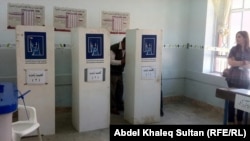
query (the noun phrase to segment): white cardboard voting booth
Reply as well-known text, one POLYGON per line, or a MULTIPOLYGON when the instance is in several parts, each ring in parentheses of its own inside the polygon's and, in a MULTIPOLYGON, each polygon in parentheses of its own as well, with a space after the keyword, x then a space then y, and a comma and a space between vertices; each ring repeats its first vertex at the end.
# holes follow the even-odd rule
MULTIPOLYGON (((31 90, 31 92, 24 96, 25 104, 36 108, 38 121, 40 124, 41 134, 48 135, 55 134, 55 80, 54 49, 55 51, 54 42, 54 27, 30 26, 16 26, 16 48, 17 70, 17 86, 21 93, 31 90)), ((19 114, 19 120, 23 119, 27 119, 27 115, 23 115, 19 114)), ((19 100, 19 104, 23 104, 23 100, 19 100)))
POLYGON ((125 120, 126 120, 132 124, 148 124, 158 122, 160 121, 160 111, 161 89, 161 62, 162 36, 162 31, 160 30, 134 29, 126 31, 126 64, 124 72, 124 107, 125 105, 124 116, 125 120))
POLYGON ((109 33, 104 29, 93 29, 79 28, 75 28, 71 30, 72 34, 72 122, 74 127, 80 132, 88 131, 93 130, 105 128, 109 128, 110 118, 110 40, 109 33))

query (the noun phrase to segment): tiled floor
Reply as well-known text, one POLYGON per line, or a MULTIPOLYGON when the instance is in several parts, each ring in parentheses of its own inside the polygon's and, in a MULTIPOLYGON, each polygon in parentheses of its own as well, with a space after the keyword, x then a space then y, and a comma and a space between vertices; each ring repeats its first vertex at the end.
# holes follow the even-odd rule
MULTIPOLYGON (((177 125, 177 124, 181 125, 190 124, 195 125, 222 124, 223 118, 223 114, 222 109, 218 110, 209 106, 204 105, 191 101, 187 99, 177 100, 169 101, 165 102, 164 107, 164 116, 162 117, 160 122, 155 124, 172 125, 177 125)), ((71 123, 71 112, 56 112, 56 135, 49 135, 43 136, 43 141, 109 141, 109 129, 103 129, 94 131, 79 133, 74 129, 71 123)), ((120 115, 111 115, 111 124, 128 124, 123 118, 122 114, 120 115)), ((23 141, 38 141, 38 137, 29 137, 21 139, 23 141)))

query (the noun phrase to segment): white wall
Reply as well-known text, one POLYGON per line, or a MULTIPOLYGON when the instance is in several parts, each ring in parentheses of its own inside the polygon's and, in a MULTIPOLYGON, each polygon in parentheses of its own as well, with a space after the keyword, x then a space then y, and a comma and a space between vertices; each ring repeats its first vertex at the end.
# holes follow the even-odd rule
MULTIPOLYGON (((188 49, 186 53, 187 57, 185 79, 185 96, 216 106, 220 107, 224 107, 224 100, 220 99, 215 96, 216 88, 221 87, 227 87, 226 82, 223 77, 218 76, 214 75, 208 74, 206 69, 210 67, 211 64, 206 60, 211 60, 211 58, 205 50, 200 48, 191 48, 193 49, 188 49), (205 70, 203 66, 207 67, 205 70)), ((191 4, 189 16, 190 20, 190 25, 188 33, 190 43, 200 45, 209 46, 214 44, 213 38, 214 32, 213 34, 213 28, 215 28, 211 25, 213 22, 213 18, 212 20, 213 13, 209 13, 213 10, 211 0, 201 1, 203 0, 190 0, 191 4)))
POLYGON ((186 45, 188 42, 188 36, 189 18, 190 0, 169 0, 166 5, 166 9, 167 9, 165 18, 166 22, 166 27, 165 36, 164 41, 165 39, 165 46, 162 50, 162 89, 164 97, 169 96, 183 95, 184 91, 185 91, 184 84, 186 61, 186 48, 181 48, 173 47, 171 46, 178 45, 186 45))

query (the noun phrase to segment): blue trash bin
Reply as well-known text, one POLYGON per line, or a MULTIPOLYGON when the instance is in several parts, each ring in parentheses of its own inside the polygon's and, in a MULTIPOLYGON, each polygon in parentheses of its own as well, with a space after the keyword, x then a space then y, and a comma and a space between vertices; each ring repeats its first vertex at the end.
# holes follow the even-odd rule
POLYGON ((0 82, 0 134, 1 140, 6 141, 11 141, 12 131, 11 127, 12 121, 12 113, 16 111, 17 110, 18 102, 18 91, 16 85, 12 83, 8 82, 0 82))

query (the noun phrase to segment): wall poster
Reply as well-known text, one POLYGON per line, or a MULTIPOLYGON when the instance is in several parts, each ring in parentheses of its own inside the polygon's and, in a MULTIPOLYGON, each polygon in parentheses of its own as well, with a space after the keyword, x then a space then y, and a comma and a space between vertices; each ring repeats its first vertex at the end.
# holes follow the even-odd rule
POLYGON ((46 33, 44 32, 25 32, 25 51, 25 60, 26 64, 45 64, 47 59, 46 42, 46 33))
POLYGON ((108 29, 107 30, 112 34, 126 34, 126 30, 129 29, 130 17, 129 13, 114 12, 110 12, 104 11, 102 13, 102 26, 101 24, 102 28, 108 29))
POLYGON ((54 10, 54 23, 55 31, 70 31, 70 28, 79 27, 85 27, 86 29, 86 25, 87 19, 86 10, 82 9, 73 9, 65 8, 55 7, 54 10))
POLYGON ((86 34, 86 56, 87 62, 91 63, 92 62, 97 62, 102 63, 104 60, 104 40, 103 42, 104 35, 102 34, 86 34))
POLYGON ((19 4, 15 4, 9 3, 8 6, 8 13, 7 17, 8 19, 7 28, 10 29, 15 29, 16 25, 24 25, 45 26, 45 10, 44 6, 33 5, 19 4))

